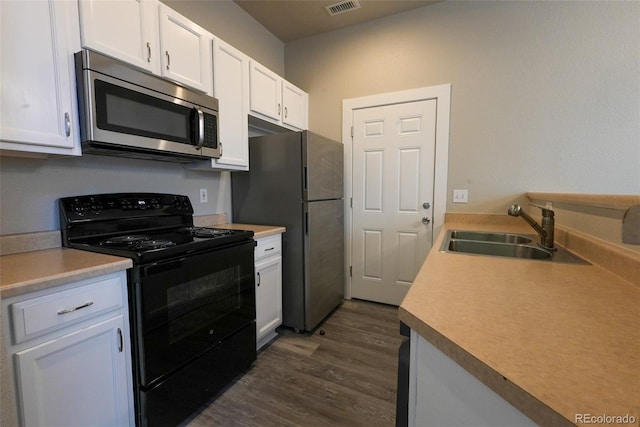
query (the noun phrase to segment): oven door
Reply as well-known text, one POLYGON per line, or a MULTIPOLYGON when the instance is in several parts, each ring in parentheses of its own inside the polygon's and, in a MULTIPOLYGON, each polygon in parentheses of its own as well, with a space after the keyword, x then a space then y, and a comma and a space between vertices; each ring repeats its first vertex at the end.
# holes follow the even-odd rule
POLYGON ((166 376, 221 342, 250 323, 255 329, 254 240, 204 253, 156 263, 140 267, 140 280, 136 286, 137 326, 140 383, 144 388, 152 387, 166 376))

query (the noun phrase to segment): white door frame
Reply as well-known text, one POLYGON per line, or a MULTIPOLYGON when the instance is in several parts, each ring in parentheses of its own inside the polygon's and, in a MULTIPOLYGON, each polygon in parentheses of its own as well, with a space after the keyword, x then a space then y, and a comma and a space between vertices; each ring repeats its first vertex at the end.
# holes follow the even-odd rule
POLYGON ((433 86, 387 93, 343 100, 342 139, 344 145, 345 233, 345 299, 351 299, 351 284, 350 267, 352 263, 352 215, 351 200, 353 196, 353 144, 352 131, 354 110, 387 105, 435 99, 437 103, 436 124, 434 187, 434 197, 432 211, 433 231, 431 239, 435 240, 443 227, 447 201, 447 187, 450 111, 451 84, 433 86))

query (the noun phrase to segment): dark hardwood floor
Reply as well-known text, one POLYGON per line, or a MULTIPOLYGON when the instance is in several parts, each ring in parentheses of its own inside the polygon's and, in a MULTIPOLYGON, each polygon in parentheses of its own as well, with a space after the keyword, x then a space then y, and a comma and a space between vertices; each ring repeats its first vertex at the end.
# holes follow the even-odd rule
POLYGON ((188 427, 221 426, 395 426, 395 415, 398 347, 401 341, 396 307, 355 300, 347 301, 311 334, 297 334, 287 329, 282 330, 278 338, 258 354, 258 358, 252 369, 239 379, 211 404, 203 408, 188 421, 188 427))

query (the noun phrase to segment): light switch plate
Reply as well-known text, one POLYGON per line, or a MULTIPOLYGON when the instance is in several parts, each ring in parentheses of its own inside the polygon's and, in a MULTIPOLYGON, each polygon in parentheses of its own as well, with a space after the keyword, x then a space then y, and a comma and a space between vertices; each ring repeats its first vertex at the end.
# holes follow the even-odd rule
POLYGON ((208 203, 208 193, 207 189, 200 189, 200 203, 208 203))
POLYGON ((466 189, 454 189, 453 192, 453 203, 467 203, 468 201, 468 190, 466 189))

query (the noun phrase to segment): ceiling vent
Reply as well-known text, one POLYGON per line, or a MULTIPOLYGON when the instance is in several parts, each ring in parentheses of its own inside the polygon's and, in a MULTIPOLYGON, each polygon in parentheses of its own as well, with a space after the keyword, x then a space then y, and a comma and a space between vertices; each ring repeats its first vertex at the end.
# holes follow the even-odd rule
POLYGON ((328 12, 331 16, 343 13, 357 9, 361 7, 358 0, 348 0, 344 1, 331 5, 325 7, 328 12))

